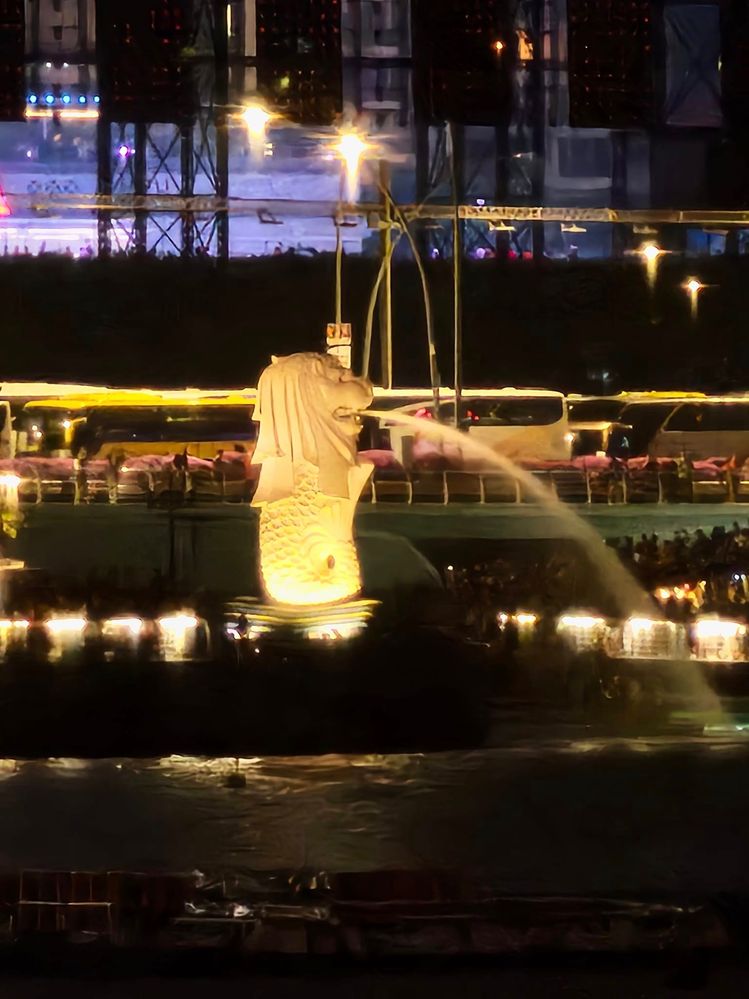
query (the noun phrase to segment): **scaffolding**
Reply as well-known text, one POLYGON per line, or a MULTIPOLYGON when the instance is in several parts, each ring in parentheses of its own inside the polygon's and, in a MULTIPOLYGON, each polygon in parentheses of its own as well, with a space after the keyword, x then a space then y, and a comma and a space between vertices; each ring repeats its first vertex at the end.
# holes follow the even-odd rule
POLYGON ((229 225, 228 196, 229 152, 227 114, 229 69, 226 0, 194 0, 189 60, 195 97, 191 115, 176 121, 124 121, 102 106, 97 124, 97 186, 98 254, 108 256, 114 248, 139 253, 167 252, 186 256, 209 255, 227 258, 229 250, 229 225))

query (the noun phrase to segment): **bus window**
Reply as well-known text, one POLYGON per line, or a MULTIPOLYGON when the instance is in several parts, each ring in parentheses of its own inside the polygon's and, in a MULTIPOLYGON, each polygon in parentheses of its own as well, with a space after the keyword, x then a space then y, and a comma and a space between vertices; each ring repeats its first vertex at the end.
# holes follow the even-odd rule
POLYGON ((618 421, 620 426, 613 431, 610 437, 609 453, 618 457, 636 456, 647 454, 649 445, 668 417, 679 403, 671 402, 643 403, 631 404, 625 407, 618 421))
POLYGON ((714 403, 712 404, 687 404, 681 407, 669 420, 664 429, 670 432, 744 432, 749 431, 749 403, 714 403))
POLYGON ((164 414, 165 422, 164 431, 166 439, 187 440, 211 440, 235 437, 239 440, 255 439, 257 426, 252 419, 252 407, 212 406, 202 407, 178 407, 166 409, 164 414))
MULTIPOLYGON (((519 427, 548 426, 560 421, 564 416, 563 400, 559 397, 514 397, 501 399, 495 398, 480 398, 464 400, 462 404, 462 419, 467 427, 473 424, 502 427, 519 427)), ((455 408, 453 402, 440 407, 440 417, 443 422, 452 421, 455 408)))
POLYGON ((99 407, 90 411, 84 423, 77 427, 73 443, 74 454, 84 448, 89 455, 96 455, 104 445, 121 445, 122 452, 127 452, 129 445, 183 445, 189 449, 191 445, 212 444, 229 449, 234 445, 244 445, 256 439, 257 427, 252 418, 253 406, 176 406, 154 407, 99 407))
POLYGON ((702 424, 705 413, 703 407, 691 403, 680 406, 670 417, 664 426, 664 430, 668 432, 692 432, 704 429, 702 424))
POLYGON ((704 412, 702 429, 715 432, 744 432, 749 431, 749 403, 719 403, 702 407, 704 412))
POLYGON ((620 400, 602 399, 592 399, 568 403, 569 418, 571 423, 594 423, 613 422, 618 420, 626 404, 620 400))

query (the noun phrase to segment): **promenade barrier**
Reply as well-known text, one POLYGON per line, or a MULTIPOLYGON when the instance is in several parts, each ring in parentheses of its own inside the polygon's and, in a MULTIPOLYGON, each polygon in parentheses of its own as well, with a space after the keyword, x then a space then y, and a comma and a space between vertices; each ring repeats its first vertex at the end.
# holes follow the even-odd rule
MULTIPOLYGON (((72 460, 24 460, 0 463, 5 474, 11 464, 18 479, 18 494, 21 505, 49 503, 84 504, 142 504, 164 508, 194 504, 241 504, 251 501, 257 482, 257 466, 190 459, 182 465, 160 457, 133 461, 118 469, 103 461, 76 468, 72 460)), ((670 460, 634 459, 626 463, 594 461, 589 464, 579 459, 575 462, 557 462, 525 468, 527 472, 561 502, 580 505, 610 505, 749 502, 749 467, 737 469, 727 462, 696 462, 680 468, 670 460)), ((394 464, 376 468, 360 502, 371 504, 432 505, 469 504, 486 505, 535 503, 538 499, 525 484, 506 472, 421 469, 407 470, 394 464)))

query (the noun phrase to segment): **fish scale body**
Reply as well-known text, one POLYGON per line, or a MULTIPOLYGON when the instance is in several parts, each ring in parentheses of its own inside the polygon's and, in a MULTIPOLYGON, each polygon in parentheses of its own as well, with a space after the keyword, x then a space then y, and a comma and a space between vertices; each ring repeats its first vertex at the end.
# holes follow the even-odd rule
POLYGON ((317 469, 310 465, 295 467, 294 494, 288 497, 263 504, 260 513, 259 535, 261 558, 261 574, 265 591, 269 598, 280 603, 307 605, 338 602, 356 596, 361 588, 360 568, 354 541, 336 526, 340 522, 335 505, 345 502, 323 496, 318 492, 317 469))

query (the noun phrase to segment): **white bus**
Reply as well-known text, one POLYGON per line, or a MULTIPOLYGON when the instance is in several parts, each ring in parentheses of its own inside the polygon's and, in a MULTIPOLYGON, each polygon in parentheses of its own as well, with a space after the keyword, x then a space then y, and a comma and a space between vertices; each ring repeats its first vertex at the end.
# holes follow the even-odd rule
MULTIPOLYGON (((474 440, 515 461, 570 460, 572 443, 566 400, 562 393, 548 390, 507 388, 497 389, 469 389, 462 391, 459 427, 474 440)), ((398 390, 398 396, 384 391, 377 392, 374 406, 425 419, 434 419, 431 391, 398 390)), ((391 424, 389 428, 390 445, 398 461, 407 462, 409 442, 419 438, 412 427, 400 427, 391 424)), ((451 389, 441 389, 439 421, 449 426, 455 426, 455 392, 451 389)))
POLYGON ((656 430, 646 452, 654 457, 677 457, 682 455, 691 460, 702 460, 713 457, 734 458, 739 466, 749 458, 749 396, 724 396, 683 402, 671 411, 656 430))
POLYGON ((626 423, 638 413, 645 418, 645 414, 670 413, 675 405, 679 402, 694 398, 705 398, 704 394, 695 392, 634 391, 621 393, 615 396, 587 396, 571 395, 567 397, 570 427, 573 436, 573 455, 591 455, 608 451, 610 436, 620 423, 626 423))

